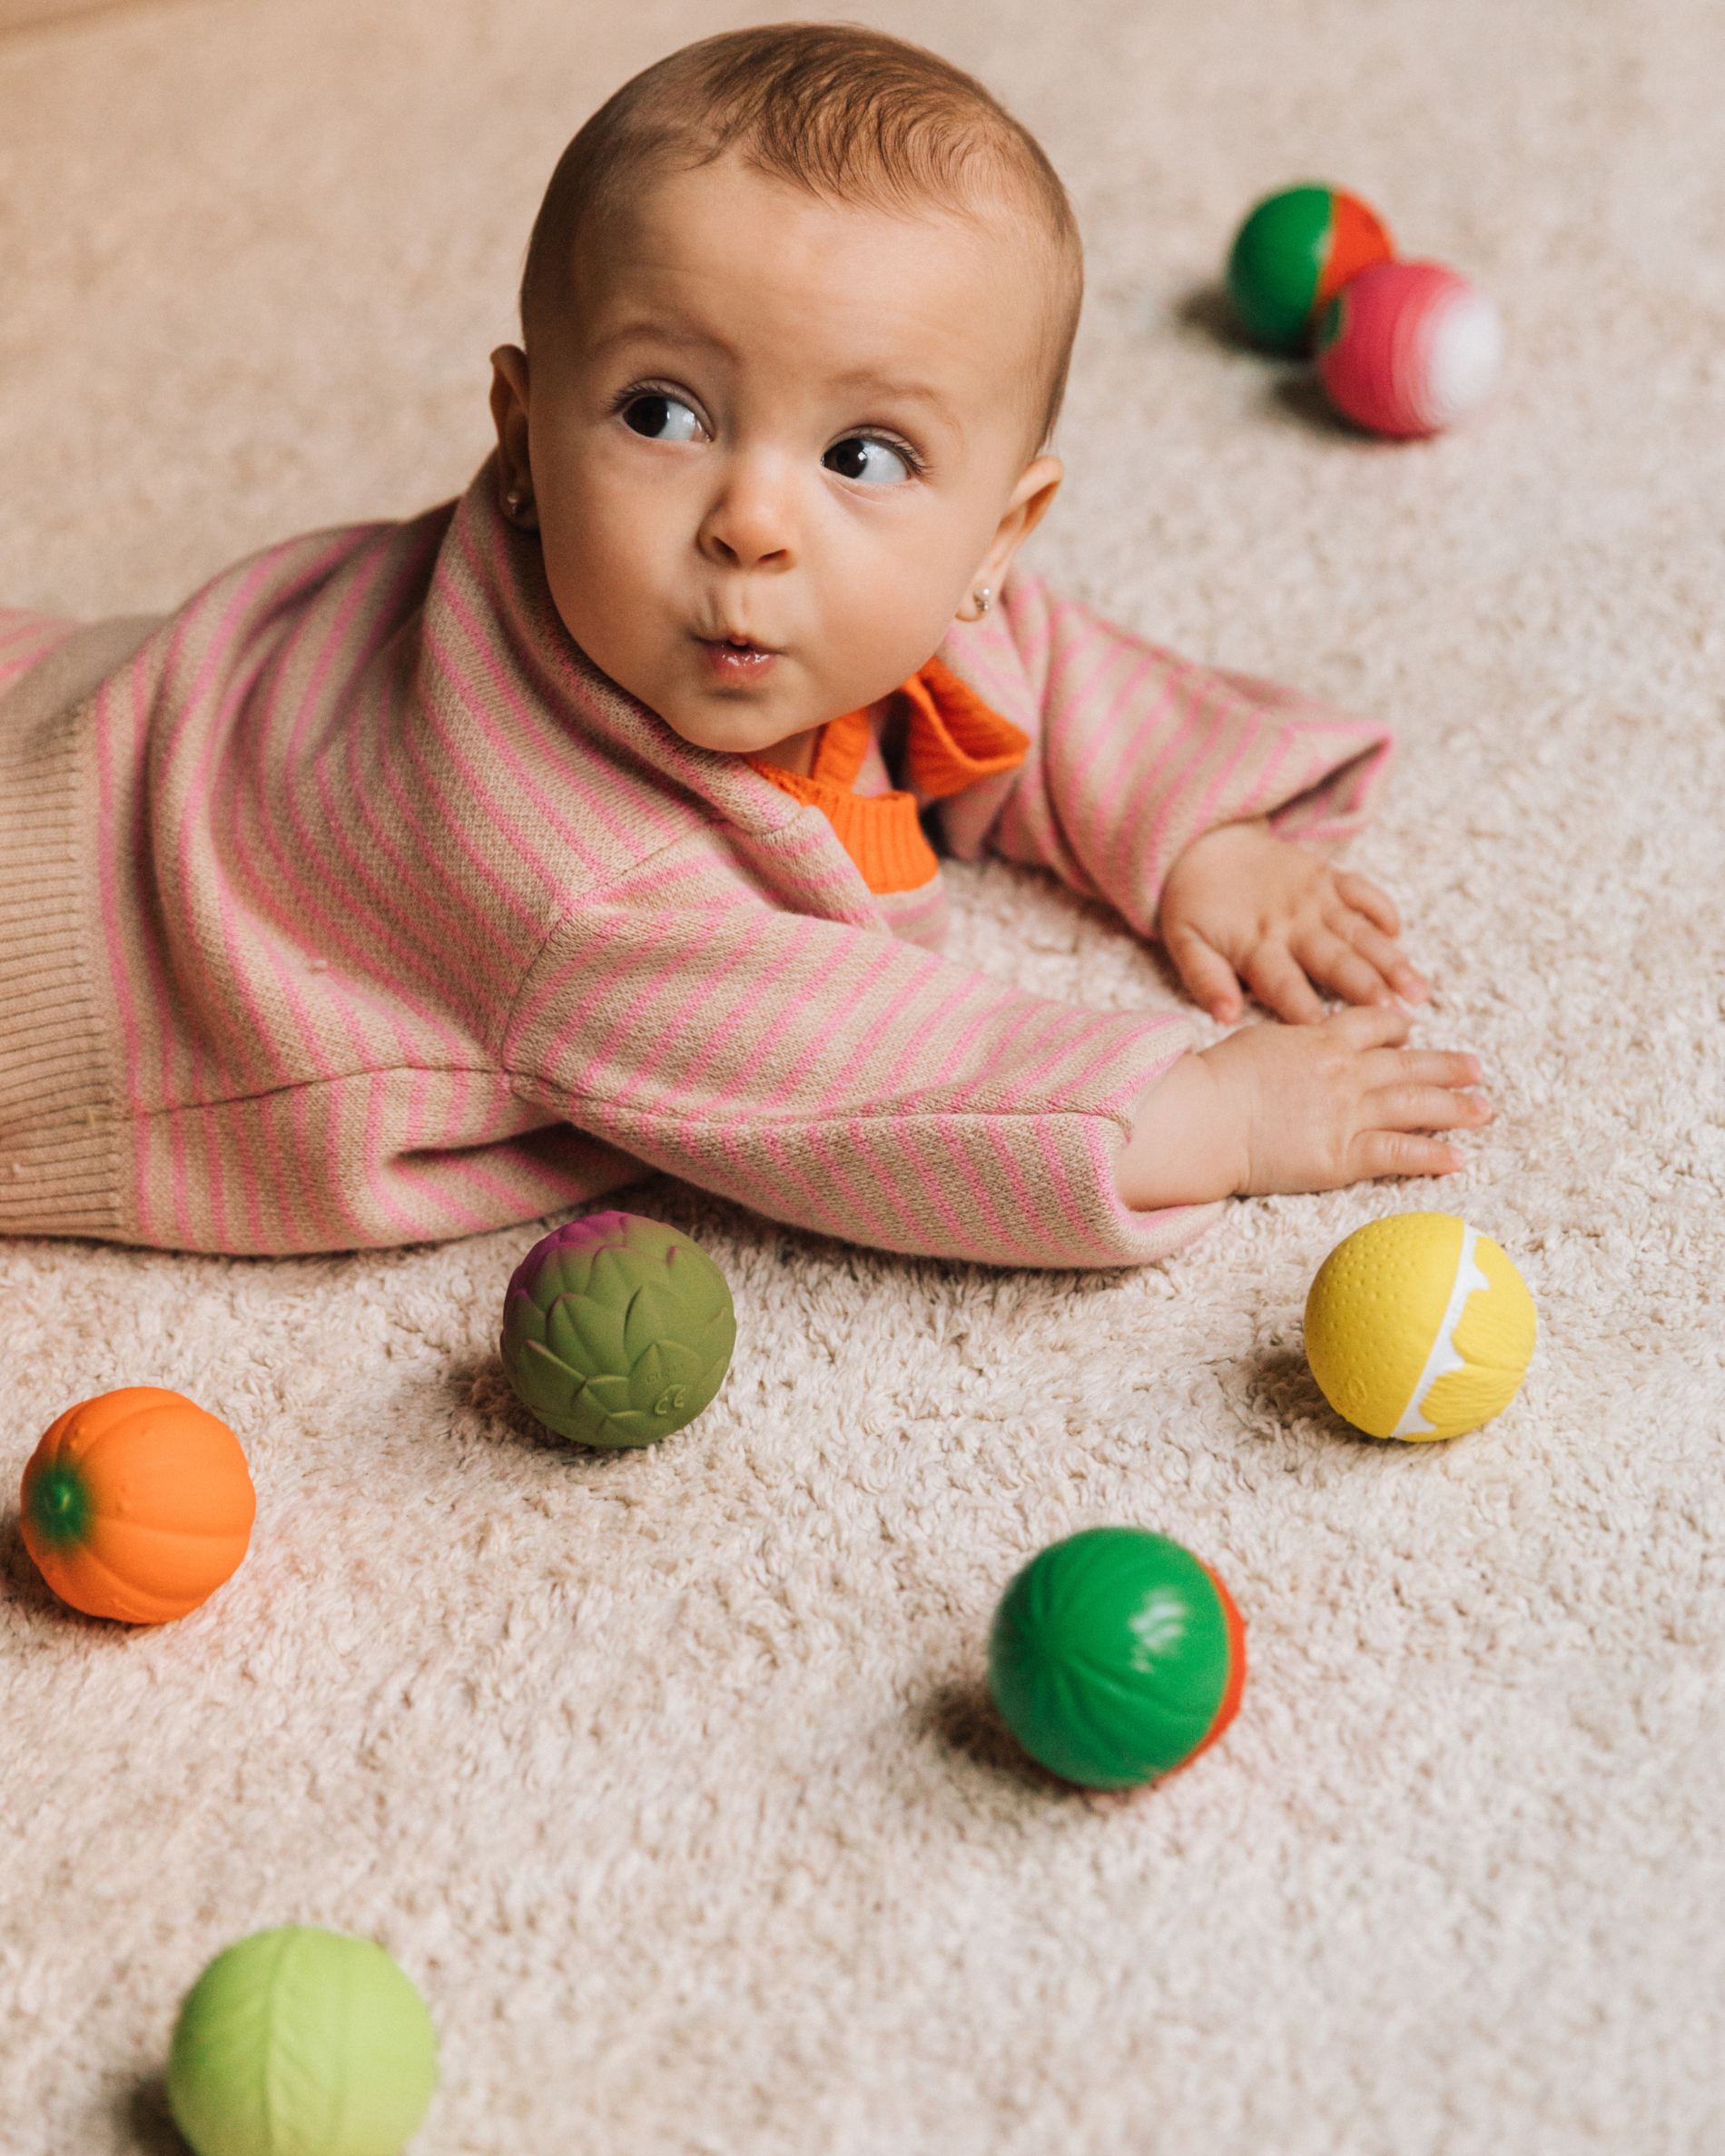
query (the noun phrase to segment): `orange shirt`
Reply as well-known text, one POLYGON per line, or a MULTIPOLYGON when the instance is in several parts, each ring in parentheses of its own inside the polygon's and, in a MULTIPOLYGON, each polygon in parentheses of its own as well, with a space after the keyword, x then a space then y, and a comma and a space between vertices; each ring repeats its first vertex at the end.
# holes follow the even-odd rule
POLYGON ((940 862, 921 825, 920 810, 925 802, 948 797, 981 780, 1015 769, 1025 760, 1030 737, 991 709, 938 658, 933 658, 893 694, 905 701, 907 724, 903 764, 909 788, 859 793, 856 785, 875 741, 873 707, 856 710, 827 723, 820 731, 809 775, 803 776, 754 756, 747 760, 755 771, 794 799, 821 808, 871 891, 878 895, 916 891, 937 877, 940 862))

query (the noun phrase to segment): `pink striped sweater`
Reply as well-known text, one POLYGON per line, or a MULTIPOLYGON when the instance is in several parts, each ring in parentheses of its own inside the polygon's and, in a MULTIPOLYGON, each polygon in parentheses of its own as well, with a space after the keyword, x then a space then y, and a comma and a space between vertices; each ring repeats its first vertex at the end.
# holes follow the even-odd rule
MULTIPOLYGON (((658 1168, 784 1221, 888 1249, 1036 1265, 1104 1265, 1158 1257, 1194 1236, 1216 1208, 1131 1214, 1116 1198, 1112 1170, 1136 1098, 1188 1043, 1178 1015, 1089 1010, 1023 993, 951 963, 922 944, 939 891, 877 898, 818 804, 793 797, 741 759, 693 748, 585 661, 552 608, 537 542, 500 518, 488 465, 463 498, 409 521, 296 537, 222 574, 170 617, 78 626, 12 614, 0 627, 0 1228, 223 1252, 323 1251, 461 1236, 594 1199, 658 1168)), ((1186 665, 1019 576, 984 622, 955 627, 939 655, 991 708, 1032 738, 1027 760, 932 810, 948 851, 1045 865, 1148 935, 1166 869, 1192 837, 1218 822, 1270 812, 1282 832, 1338 837, 1364 818, 1390 753, 1386 733, 1267 684, 1186 665)))

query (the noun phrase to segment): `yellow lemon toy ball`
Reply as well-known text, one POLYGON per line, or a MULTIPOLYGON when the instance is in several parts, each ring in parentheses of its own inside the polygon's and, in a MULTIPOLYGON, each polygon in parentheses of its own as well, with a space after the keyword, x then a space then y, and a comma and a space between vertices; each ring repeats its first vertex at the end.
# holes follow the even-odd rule
POLYGON ((1310 1369, 1332 1407, 1347 1421, 1372 1436, 1421 1441, 1451 1438, 1478 1427, 1505 1408, 1521 1386, 1535 1345, 1537 1321, 1533 1298, 1513 1265, 1496 1243, 1453 1215, 1412 1212, 1374 1221, 1353 1232, 1328 1255, 1312 1284, 1305 1312, 1305 1345, 1310 1369))

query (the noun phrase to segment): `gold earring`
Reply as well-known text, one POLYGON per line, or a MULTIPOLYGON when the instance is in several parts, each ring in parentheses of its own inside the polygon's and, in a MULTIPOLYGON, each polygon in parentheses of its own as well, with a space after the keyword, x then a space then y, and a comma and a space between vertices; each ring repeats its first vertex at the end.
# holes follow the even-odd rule
POLYGON ((518 518, 527 505, 527 497, 518 489, 512 489, 505 496, 505 507, 507 514, 512 518, 518 518))

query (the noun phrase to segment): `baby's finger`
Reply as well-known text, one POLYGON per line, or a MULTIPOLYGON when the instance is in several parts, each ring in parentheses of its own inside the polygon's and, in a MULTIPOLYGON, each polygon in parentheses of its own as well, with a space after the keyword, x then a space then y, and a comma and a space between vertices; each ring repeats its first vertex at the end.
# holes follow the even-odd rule
POLYGON ((1355 1005, 1380 1004, 1389 1001, 1395 993, 1391 981, 1344 939, 1325 929, 1309 932, 1296 946, 1296 954, 1309 976, 1355 1005))
POLYGON ((1411 1002, 1428 999, 1431 989, 1406 959, 1396 941, 1379 930, 1360 911, 1338 907, 1329 923, 1331 930, 1342 937, 1365 960, 1375 967, 1394 991, 1411 1002))
POLYGON ((1460 1089, 1479 1087, 1483 1076, 1478 1059, 1470 1054, 1452 1051, 1390 1049, 1383 1052, 1380 1070, 1375 1058, 1371 1076, 1380 1089, 1398 1085, 1414 1085, 1460 1089))
POLYGON ((1351 871, 1342 871, 1336 876, 1336 887, 1339 894, 1348 904, 1367 916, 1385 935, 1394 938, 1402 934, 1402 925, 1397 909, 1387 894, 1364 878, 1351 871))
POLYGON ((1464 1127, 1479 1127, 1493 1118, 1493 1111, 1483 1096, 1438 1086, 1401 1085, 1377 1090, 1368 1097, 1362 1111, 1379 1129, 1410 1131, 1437 1131, 1464 1127))
POLYGON ((1284 945, 1267 942, 1255 950, 1243 970, 1248 984, 1259 1001, 1288 1023, 1313 1024, 1325 1018, 1324 1007, 1303 970, 1284 945))
POLYGON ((1412 1028, 1412 1018, 1398 1006, 1394 1003, 1351 1008, 1332 1015, 1327 1023, 1353 1047, 1360 1050, 1398 1047, 1405 1041, 1412 1028))
POLYGON ((1437 1139, 1398 1131, 1372 1131, 1359 1134, 1350 1149, 1350 1169, 1360 1179, 1389 1176, 1417 1177, 1439 1176, 1458 1171, 1466 1165, 1466 1157, 1461 1148, 1437 1139))
POLYGON ((1189 996, 1218 1023, 1232 1024, 1243 1015, 1244 1001, 1234 969, 1194 930, 1182 924, 1164 929, 1164 943, 1189 996))

